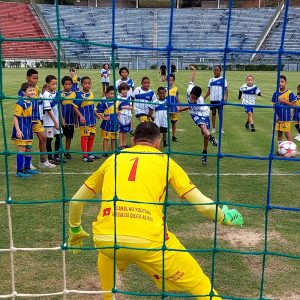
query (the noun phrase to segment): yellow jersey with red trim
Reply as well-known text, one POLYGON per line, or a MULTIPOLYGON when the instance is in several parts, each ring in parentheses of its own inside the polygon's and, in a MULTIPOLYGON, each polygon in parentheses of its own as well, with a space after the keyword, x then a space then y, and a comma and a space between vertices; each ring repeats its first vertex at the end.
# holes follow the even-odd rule
MULTIPOLYGON (((116 226, 116 232, 118 236, 123 236, 143 238, 152 241, 163 241, 164 225, 163 202, 164 204, 166 190, 168 182, 180 197, 195 188, 187 175, 181 167, 173 160, 151 146, 138 145, 131 148, 126 149, 126 153, 122 152, 118 155, 109 157, 95 173, 86 180, 85 185, 96 194, 102 194, 102 199, 101 208, 97 219, 93 224, 93 231, 94 235, 114 235, 114 229, 116 226)), ((166 239, 168 239, 168 231, 166 231, 166 239)))

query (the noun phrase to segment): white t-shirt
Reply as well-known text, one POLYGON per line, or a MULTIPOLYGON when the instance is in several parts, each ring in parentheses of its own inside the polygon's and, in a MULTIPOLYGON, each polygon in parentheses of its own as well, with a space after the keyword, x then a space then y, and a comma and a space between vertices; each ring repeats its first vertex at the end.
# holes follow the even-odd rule
POLYGON ((190 94, 193 87, 194 87, 194 83, 192 82, 190 82, 188 87, 187 90, 187 97, 188 103, 193 104, 194 105, 190 107, 189 112, 191 115, 195 115, 203 117, 209 117, 210 113, 210 110, 208 106, 202 104, 205 104, 204 98, 201 96, 198 98, 196 103, 194 103, 190 101, 190 94), (199 105, 196 105, 197 104, 199 105))
MULTIPOLYGON (((208 87, 210 88, 210 101, 220 101, 222 100, 222 96, 223 84, 226 89, 227 87, 227 80, 222 77, 214 78, 216 77, 212 78, 211 78, 208 83, 208 87)), ((224 98, 225 96, 225 90, 224 92, 224 98)))
POLYGON ((242 93, 242 104, 249 105, 255 105, 256 100, 256 96, 261 92, 259 88, 255 85, 251 86, 247 86, 247 84, 243 84, 240 89, 240 90, 242 93))
POLYGON ((157 126, 160 127, 168 128, 168 114, 167 99, 162 100, 158 99, 157 99, 153 101, 153 108, 155 111, 154 121, 157 126))
POLYGON ((124 125, 124 126, 131 123, 132 115, 132 110, 130 110, 122 108, 122 106, 132 106, 131 96, 130 98, 130 96, 124 97, 123 97, 119 95, 117 98, 118 98, 120 104, 119 105, 120 112, 119 119, 120 124, 124 125))
POLYGON ((148 115, 149 113, 149 108, 153 109, 152 105, 151 101, 152 102, 157 99, 155 94, 154 91, 150 90, 144 91, 141 87, 137 87, 134 91, 132 95, 132 96, 135 100, 134 105, 135 114, 136 116, 143 115, 148 115))
POLYGON ((101 76, 101 82, 105 83, 109 83, 110 70, 103 69, 102 68, 100 72, 101 76))
POLYGON ((50 127, 55 126, 53 122, 48 113, 48 111, 51 111, 56 121, 59 122, 58 102, 57 100, 58 98, 58 93, 56 92, 50 93, 50 92, 46 90, 42 96, 43 100, 43 112, 44 110, 43 118, 44 126, 46 127, 50 127))

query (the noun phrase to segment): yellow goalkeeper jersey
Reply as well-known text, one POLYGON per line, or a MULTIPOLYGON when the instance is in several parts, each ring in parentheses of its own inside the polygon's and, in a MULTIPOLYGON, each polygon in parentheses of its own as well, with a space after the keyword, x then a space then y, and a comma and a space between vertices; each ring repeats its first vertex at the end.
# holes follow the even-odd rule
MULTIPOLYGON (((170 158, 168 167, 168 157, 153 147, 141 145, 137 145, 129 149, 119 155, 108 158, 97 171, 86 180, 85 185, 96 194, 102 193, 102 200, 100 212, 95 222, 93 222, 93 231, 94 235, 114 235, 115 227, 117 235, 121 236, 136 237, 154 241, 163 241, 164 223, 163 205, 165 198, 167 180, 177 193, 181 197, 195 187, 181 167, 170 158), (114 204, 114 198, 116 194, 115 202, 114 204)), ((168 239, 168 232, 166 232, 166 239, 168 239)))

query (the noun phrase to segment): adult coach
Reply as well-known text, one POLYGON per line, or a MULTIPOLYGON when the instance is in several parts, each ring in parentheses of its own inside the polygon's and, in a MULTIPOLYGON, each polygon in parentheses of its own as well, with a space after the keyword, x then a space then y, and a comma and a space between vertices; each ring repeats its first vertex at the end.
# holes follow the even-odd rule
MULTIPOLYGON (((236 209, 230 210, 225 206, 221 209, 214 205, 212 200, 203 195, 191 182, 184 170, 173 160, 160 152, 160 130, 153 122, 145 122, 139 124, 136 128, 133 140, 133 147, 118 155, 109 157, 95 173, 88 178, 72 199, 80 200, 93 198, 102 193, 102 202, 100 212, 96 220, 93 224, 93 238, 96 247, 107 247, 99 249, 98 268, 102 289, 108 291, 113 290, 114 235, 115 231, 117 244, 122 247, 116 250, 116 262, 119 270, 124 271, 129 263, 133 262, 153 279, 160 289, 163 279, 167 290, 184 291, 193 295, 208 295, 211 291, 211 284, 209 279, 203 272, 196 260, 187 252, 166 250, 164 254, 164 280, 162 269, 163 253, 161 249, 163 245, 164 235, 167 249, 174 249, 185 250, 184 246, 177 239, 168 229, 164 232, 164 225, 163 204, 165 197, 166 183, 169 182, 179 196, 186 199, 193 204, 203 204, 195 206, 200 212, 211 220, 215 219, 217 209, 217 222, 227 225, 243 225, 243 219, 236 209), (142 250, 127 249, 129 247, 142 250), (117 167, 115 175, 115 163, 117 167)), ((82 247, 84 238, 90 236, 82 229, 81 220, 84 202, 72 201, 69 208, 69 217, 70 231, 68 244, 72 247, 82 247)), ((219 300, 219 297, 200 296, 194 299, 205 300, 212 299, 219 300)), ((113 295, 109 293, 104 296, 104 300, 111 300, 113 295)), ((81 250, 77 248, 72 251, 76 253, 81 250)), ((217 292, 213 290, 216 296, 217 292)))
POLYGON ((163 62, 162 65, 161 64, 159 72, 161 76, 161 82, 167 81, 166 80, 166 74, 167 68, 165 64, 163 62))

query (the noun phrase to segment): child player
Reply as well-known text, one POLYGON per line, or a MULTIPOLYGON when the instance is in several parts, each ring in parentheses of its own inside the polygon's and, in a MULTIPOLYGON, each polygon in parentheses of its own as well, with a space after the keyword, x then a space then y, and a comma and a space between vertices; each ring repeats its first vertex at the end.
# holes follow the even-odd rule
POLYGON ((79 86, 80 80, 81 82, 81 78, 76 74, 76 70, 73 68, 72 68, 69 70, 70 76, 71 77, 73 82, 72 87, 72 91, 76 92, 80 90, 79 86))
POLYGON ((179 113, 178 112, 177 105, 173 105, 179 103, 178 95, 179 96, 178 88, 174 85, 175 81, 175 75, 172 75, 172 73, 169 77, 169 86, 166 87, 167 93, 168 98, 171 105, 169 109, 170 113, 170 117, 172 130, 172 141, 174 142, 178 142, 178 140, 176 136, 176 124, 178 120, 179 113))
POLYGON ((118 89, 119 94, 118 98, 120 102, 119 107, 119 149, 123 149, 127 147, 126 143, 127 133, 131 132, 132 114, 132 110, 133 108, 131 98, 128 94, 130 88, 129 87, 126 83, 121 83, 118 89))
POLYGON ((103 96, 104 98, 105 94, 106 89, 109 85, 109 78, 110 74, 109 65, 107 64, 103 64, 102 68, 100 72, 101 78, 102 88, 103 96))
POLYGON ((203 155, 201 159, 203 165, 207 165, 208 162, 207 157, 208 141, 215 147, 217 147, 217 142, 214 136, 209 131, 210 127, 209 110, 208 106, 203 105, 204 101, 203 97, 201 96, 202 90, 199 86, 194 86, 194 81, 196 72, 196 68, 192 66, 191 68, 192 72, 191 80, 188 87, 187 92, 188 103, 195 104, 191 106, 180 109, 182 111, 189 110, 191 116, 195 124, 195 125, 199 127, 204 138, 203 149, 202 153, 203 155))
POLYGON ((119 71, 119 76, 120 74, 121 78, 117 80, 115 84, 115 88, 118 89, 119 85, 123 82, 127 83, 130 88, 129 92, 129 96, 133 96, 132 95, 134 88, 134 83, 132 79, 127 76, 129 76, 129 72, 128 68, 124 67, 121 67, 119 71))
POLYGON ((287 140, 290 141, 292 140, 291 131, 290 133, 291 127, 291 105, 292 107, 296 98, 292 92, 287 88, 287 80, 285 75, 281 75, 279 85, 279 91, 274 93, 272 98, 272 102, 276 105, 275 109, 276 119, 276 125, 275 129, 278 133, 278 147, 282 141, 283 132, 285 135, 287 140))
POLYGON ((70 153, 71 144, 72 138, 73 140, 74 133, 75 123, 77 127, 77 121, 75 117, 74 107, 73 105, 73 101, 76 97, 76 93, 71 90, 73 82, 71 77, 69 76, 64 76, 61 81, 63 88, 62 92, 61 90, 61 95, 62 99, 61 106, 62 116, 64 120, 63 133, 66 139, 65 145, 65 149, 66 151, 64 154, 64 158, 69 159, 73 158, 72 157, 70 153))
POLYGON ((297 90, 296 100, 293 105, 296 106, 293 111, 293 121, 295 125, 295 127, 298 132, 298 133, 295 138, 298 141, 300 141, 300 85, 298 85, 297 90))
POLYGON ((242 104, 246 105, 245 106, 245 111, 247 114, 247 120, 245 124, 245 128, 249 130, 250 128, 251 132, 255 132, 255 129, 253 121, 253 107, 250 105, 255 105, 256 100, 256 96, 262 96, 262 94, 259 88, 255 85, 254 84, 254 76, 252 75, 247 75, 246 78, 246 83, 242 85, 239 91, 238 99, 241 100, 242 98, 242 104))
POLYGON ((157 99, 155 93, 150 88, 150 79, 147 77, 143 77, 141 83, 141 87, 137 87, 134 91, 132 95, 132 96, 134 100, 134 105, 135 115, 139 122, 145 122, 150 121, 150 112, 149 108, 151 108, 152 102, 157 99))
POLYGON ((78 122, 80 127, 81 141, 81 148, 83 155, 83 159, 82 157, 83 162, 92 162, 96 159, 100 158, 99 156, 86 153, 88 152, 92 152, 95 137, 96 129, 96 120, 94 102, 94 94, 90 91, 91 87, 91 80, 89 76, 85 76, 81 78, 82 91, 76 92, 76 100, 73 101, 74 110, 78 118, 78 122))
MULTIPOLYGON (((37 135, 39 142, 39 148, 40 152, 46 152, 46 136, 44 127, 42 123, 43 107, 43 101, 39 99, 40 98, 39 91, 37 86, 38 80, 38 71, 34 69, 28 69, 26 78, 28 82, 33 86, 34 90, 34 96, 31 100, 32 104, 32 114, 33 132, 37 135)), ((57 166, 50 163, 47 159, 45 154, 40 154, 40 160, 39 167, 44 168, 53 168, 57 166)), ((20 89, 18 93, 19 97, 24 97, 24 92, 20 89)), ((36 169, 32 164, 31 165, 31 169, 36 169)))
MULTIPOLYGON (((208 90, 205 96, 204 95, 204 100, 206 100, 210 95, 210 104, 214 104, 211 106, 212 118, 212 128, 211 132, 214 133, 216 132, 216 115, 217 109, 219 114, 219 105, 223 98, 223 86, 225 90, 224 93, 224 101, 227 102, 228 96, 228 92, 227 81, 221 75, 222 70, 221 66, 217 65, 213 67, 214 77, 209 80, 208 85, 208 90)), ((223 129, 221 129, 223 134, 224 133, 223 129)))
MULTIPOLYGON (((37 170, 30 170, 31 157, 30 152, 31 152, 33 136, 32 125, 33 127, 32 118, 32 101, 21 98, 17 102, 14 109, 14 126, 12 132, 12 138, 15 142, 18 149, 18 153, 16 157, 17 167, 17 171, 16 176, 22 178, 29 178, 35 174, 40 174, 37 170)), ((35 86, 27 82, 22 84, 21 89, 25 98, 35 98, 35 86)))
POLYGON ((115 147, 115 141, 118 136, 118 125, 119 127, 118 118, 118 113, 119 101, 114 101, 114 86, 108 86, 106 90, 106 96, 104 100, 97 105, 97 112, 99 116, 102 120, 100 127, 101 131, 101 135, 103 139, 103 151, 105 152, 102 157, 108 157, 107 151, 108 153, 109 141, 111 145, 111 150, 114 151, 115 147))

